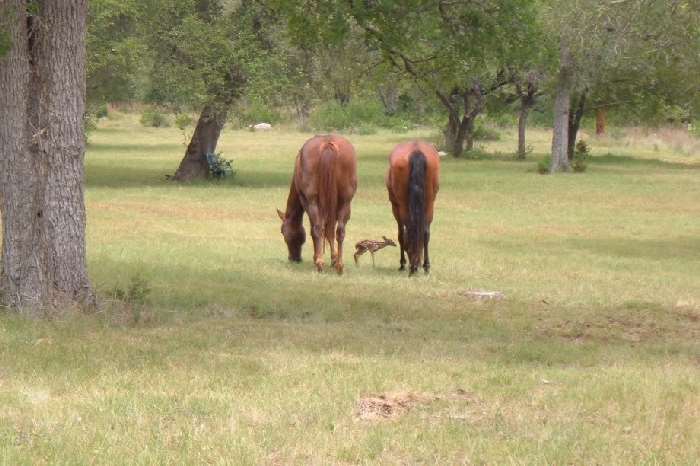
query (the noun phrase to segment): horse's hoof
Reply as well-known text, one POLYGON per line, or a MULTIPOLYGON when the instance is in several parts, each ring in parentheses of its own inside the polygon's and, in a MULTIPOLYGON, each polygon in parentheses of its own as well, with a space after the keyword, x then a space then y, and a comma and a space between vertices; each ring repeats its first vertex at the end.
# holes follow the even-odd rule
POLYGON ((342 275, 343 273, 344 267, 342 263, 336 263, 335 265, 335 269, 338 275, 342 275))
POLYGON ((403 265, 401 265, 398 270, 398 271, 402 272, 405 271, 405 266, 403 265))
POLYGON ((424 272, 427 276, 430 272, 430 267, 424 267, 424 272))
POLYGON ((322 261, 316 261, 315 263, 317 271, 319 272, 323 272, 324 264, 324 262, 322 261))

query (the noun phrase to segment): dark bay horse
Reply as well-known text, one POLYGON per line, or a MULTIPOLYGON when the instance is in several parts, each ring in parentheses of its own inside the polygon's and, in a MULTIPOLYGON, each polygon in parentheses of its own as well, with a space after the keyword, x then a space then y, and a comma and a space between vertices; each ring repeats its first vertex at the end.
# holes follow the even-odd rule
POLYGON ((285 213, 277 211, 282 221, 281 231, 288 247, 290 261, 300 262, 302 245, 305 241, 306 236, 303 224, 303 213, 307 212, 311 225, 311 233, 314 245, 314 262, 318 271, 322 271, 324 266, 325 241, 330 244, 332 263, 338 273, 343 273, 343 243, 345 235, 345 228, 351 213, 351 202, 357 187, 356 162, 355 150, 347 139, 336 135, 314 136, 304 143, 297 156, 285 213), (334 238, 338 246, 336 251, 334 238))
POLYGON ((400 270, 404 270, 406 261, 403 253, 408 252, 410 275, 414 274, 420 265, 422 256, 424 255, 423 267, 427 274, 430 268, 429 254, 430 226, 433 219, 434 202, 439 188, 439 176, 440 164, 438 152, 433 145, 422 141, 415 141, 397 145, 389 157, 389 168, 386 179, 386 183, 394 216, 398 224, 398 237, 400 245, 400 270))

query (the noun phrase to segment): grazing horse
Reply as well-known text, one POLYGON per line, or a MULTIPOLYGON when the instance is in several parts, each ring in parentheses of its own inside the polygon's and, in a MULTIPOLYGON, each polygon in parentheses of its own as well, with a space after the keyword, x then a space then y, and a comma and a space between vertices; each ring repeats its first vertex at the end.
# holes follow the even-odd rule
POLYGON ((290 261, 301 262, 301 249, 306 237, 303 225, 303 215, 305 211, 309 217, 314 248, 314 262, 318 271, 323 271, 326 239, 330 245, 332 264, 340 275, 343 271, 343 243, 345 235, 345 228, 351 213, 351 202, 357 187, 356 162, 355 150, 347 139, 336 135, 314 136, 304 143, 297 156, 285 213, 277 210, 282 223, 281 231, 288 247, 290 261), (338 246, 336 251, 334 238, 338 246))
POLYGON ((433 219, 434 202, 439 188, 439 154, 433 145, 422 141, 415 141, 397 145, 389 157, 389 168, 386 179, 386 183, 394 216, 398 224, 398 236, 400 248, 400 270, 404 270, 406 261, 404 252, 408 253, 410 275, 414 274, 420 265, 422 255, 424 254, 423 266, 426 274, 430 270, 429 252, 430 226, 433 219))

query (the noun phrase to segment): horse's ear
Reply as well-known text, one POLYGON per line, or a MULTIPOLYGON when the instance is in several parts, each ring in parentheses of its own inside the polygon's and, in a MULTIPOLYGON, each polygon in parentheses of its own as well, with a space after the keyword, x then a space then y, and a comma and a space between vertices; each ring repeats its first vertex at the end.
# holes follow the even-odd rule
POLYGON ((277 213, 280 218, 284 223, 285 220, 285 214, 281 211, 278 209, 277 208, 277 213))

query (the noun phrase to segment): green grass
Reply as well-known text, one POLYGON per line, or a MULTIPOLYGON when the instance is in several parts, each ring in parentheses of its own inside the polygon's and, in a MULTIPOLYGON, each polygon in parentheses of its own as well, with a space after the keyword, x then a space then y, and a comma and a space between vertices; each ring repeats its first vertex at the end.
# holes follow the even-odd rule
POLYGON ((314 273, 307 244, 302 265, 288 264, 275 209, 284 207, 294 156, 308 134, 280 130, 266 133, 226 130, 219 147, 224 157, 234 159, 238 174, 234 181, 180 186, 165 181, 164 174, 173 173, 184 150, 178 129, 141 128, 132 115, 104 122, 92 136, 87 156, 88 251, 91 280, 105 300, 99 313, 86 316, 69 313, 51 321, 28 321, 0 311, 0 464, 461 464, 695 464, 700 456, 700 171, 698 155, 594 139, 588 172, 580 175, 537 176, 534 161, 547 150, 548 134, 531 130, 535 156, 526 163, 512 162, 513 137, 483 145, 484 156, 476 160, 444 160, 431 243, 432 274, 411 279, 397 272, 398 251, 387 248, 376 255, 376 268, 366 256, 357 269, 350 258, 356 240, 397 235, 383 183, 387 155, 395 143, 431 133, 352 135, 358 153, 360 184, 347 231, 345 276, 314 273), (393 392, 430 393, 442 399, 417 405, 396 419, 377 421, 357 419, 357 404, 361 396, 393 392), (126 290, 137 276, 151 289, 145 304, 110 300, 115 288, 126 290), (470 289, 500 290, 507 296, 503 302, 474 303, 460 293, 470 289), (467 391, 468 397, 449 396, 459 390, 467 391))

